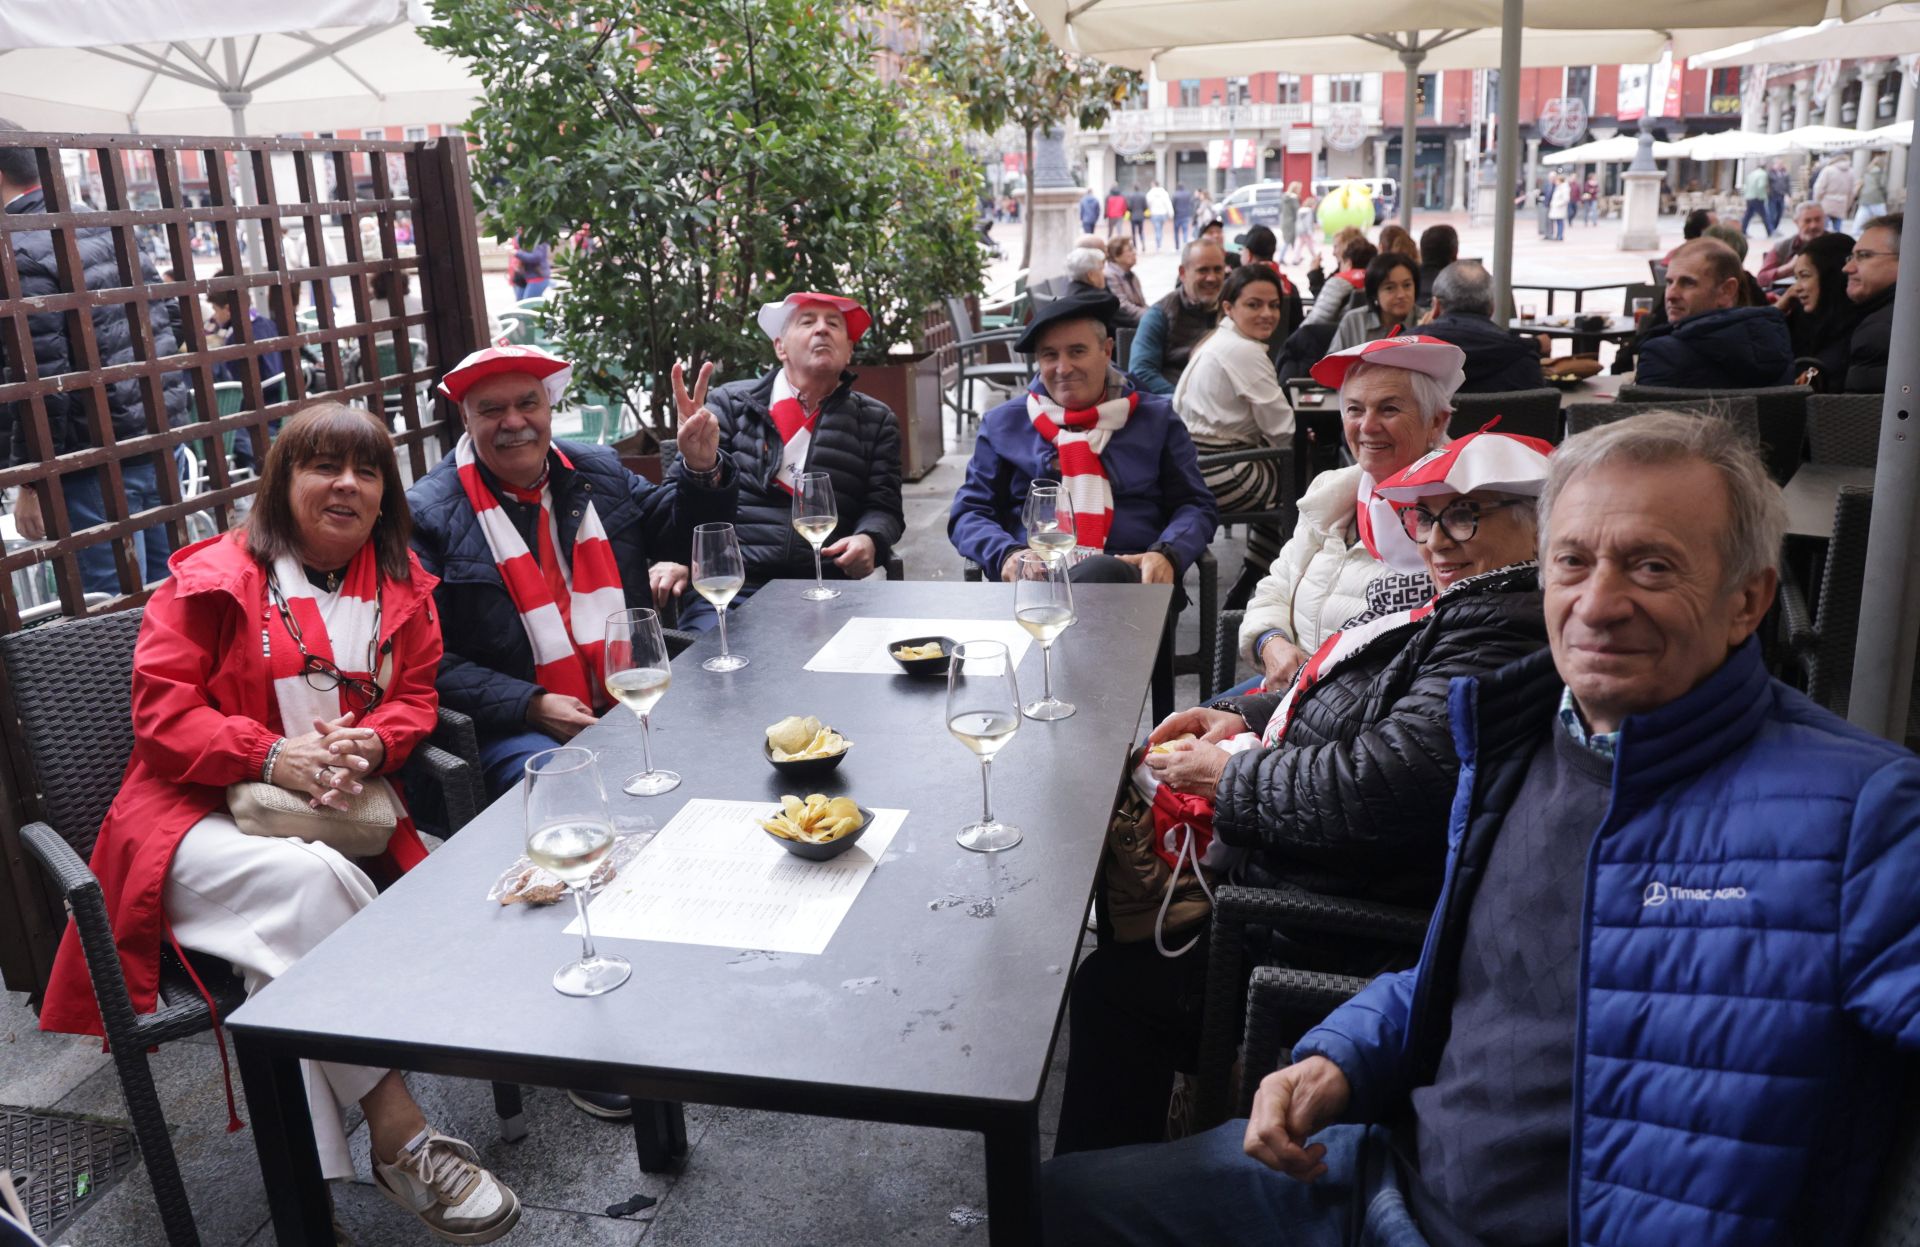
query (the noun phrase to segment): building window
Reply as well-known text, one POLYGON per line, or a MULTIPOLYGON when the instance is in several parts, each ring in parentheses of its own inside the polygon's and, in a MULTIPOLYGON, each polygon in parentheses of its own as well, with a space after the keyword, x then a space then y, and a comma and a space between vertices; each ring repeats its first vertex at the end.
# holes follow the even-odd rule
POLYGON ((1884 75, 1880 81, 1877 114, 1877 119, 1883 122, 1891 121, 1896 113, 1900 83, 1903 73, 1901 66, 1896 63, 1892 72, 1884 75))
POLYGON ((1200 85, 1198 79, 1184 79, 1179 82, 1179 107, 1199 107, 1200 101, 1200 85))
POLYGON ((1426 120, 1431 120, 1437 117, 1439 86, 1439 74, 1423 74, 1419 76, 1416 89, 1417 117, 1426 120))
POLYGON ((1742 86, 1742 67, 1727 67, 1713 70, 1710 79, 1709 96, 1737 96, 1741 94, 1742 86))
POLYGON ((412 142, 418 142, 425 141, 428 137, 427 126, 411 126, 404 129, 405 140, 412 142))
POLYGON ((1276 102, 1283 104, 1298 104, 1302 102, 1301 82, 1297 75, 1287 74, 1276 74, 1276 102))
POLYGON ((370 140, 384 140, 387 132, 383 129, 373 128, 363 130, 362 135, 363 139, 370 140))
POLYGON ((1329 103, 1363 103, 1363 75, 1357 74, 1329 75, 1329 103))
POLYGON ((1592 66, 1574 66, 1567 69, 1564 92, 1567 97, 1577 99, 1591 106, 1592 82, 1593 70, 1592 66))
POLYGON ((1227 93, 1225 102, 1236 105, 1247 105, 1251 102, 1250 81, 1247 77, 1227 78, 1227 93))

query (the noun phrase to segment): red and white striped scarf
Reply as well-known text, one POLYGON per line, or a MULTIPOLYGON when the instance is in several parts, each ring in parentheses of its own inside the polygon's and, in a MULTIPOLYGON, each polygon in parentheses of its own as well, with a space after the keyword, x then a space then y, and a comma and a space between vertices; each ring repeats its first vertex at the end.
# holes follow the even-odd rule
POLYGON ((1436 608, 1437 595, 1420 606, 1378 616, 1364 623, 1342 629, 1331 634, 1300 668, 1294 681, 1270 719, 1261 740, 1263 747, 1274 748, 1282 742, 1298 699, 1316 684, 1379 639, 1409 625, 1425 619, 1436 608))
POLYGON ((820 416, 819 406, 810 415, 794 392, 783 366, 775 375, 769 412, 783 443, 782 461, 775 478, 775 484, 790 494, 795 494, 799 478, 805 469, 812 437, 820 416))
POLYGON ((1110 482, 1100 456, 1115 432, 1124 427, 1139 401, 1138 392, 1129 386, 1119 395, 1088 409, 1068 411, 1050 398, 1037 377, 1028 390, 1027 413, 1034 427, 1057 451, 1063 483, 1074 510, 1077 545, 1104 552, 1113 517, 1113 497, 1110 482))
POLYGON ((298 559, 290 553, 276 558, 271 570, 278 594, 300 635, 297 642, 271 595, 267 604, 263 640, 283 735, 298 736, 312 731, 315 720, 333 720, 350 710, 364 718, 365 708, 349 701, 344 688, 322 691, 311 686, 304 677, 302 649, 331 663, 345 675, 387 686, 391 679, 391 656, 384 656, 378 672, 370 671, 379 641, 380 613, 378 557, 370 541, 351 559, 337 594, 323 607, 298 559))
MULTIPOLYGON (((604 690, 604 635, 607 619, 627 607, 617 562, 591 499, 585 502, 570 557, 562 557, 548 479, 544 477, 537 489, 521 490, 501 482, 500 488, 517 501, 539 505, 535 526, 540 544, 537 561, 481 474, 470 435, 463 434, 456 447, 456 469, 529 640, 535 661, 534 682, 550 692, 573 697, 599 710, 611 704, 604 690)), ((556 447, 552 453, 562 466, 571 469, 571 462, 556 447)))

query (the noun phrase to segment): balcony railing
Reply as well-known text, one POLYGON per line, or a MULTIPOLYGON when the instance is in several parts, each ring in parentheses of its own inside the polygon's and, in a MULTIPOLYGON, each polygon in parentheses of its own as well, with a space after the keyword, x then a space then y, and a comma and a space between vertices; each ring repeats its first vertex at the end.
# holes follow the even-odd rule
POLYGON ((1118 129, 1138 129, 1144 117, 1146 126, 1155 132, 1216 132, 1224 134, 1230 129, 1242 131, 1280 129, 1299 124, 1325 124, 1334 108, 1355 107, 1361 109, 1363 124, 1376 128, 1382 123, 1377 104, 1338 105, 1301 103, 1295 104, 1254 103, 1232 106, 1216 105, 1125 110, 1113 113, 1098 133, 1109 134, 1118 129))

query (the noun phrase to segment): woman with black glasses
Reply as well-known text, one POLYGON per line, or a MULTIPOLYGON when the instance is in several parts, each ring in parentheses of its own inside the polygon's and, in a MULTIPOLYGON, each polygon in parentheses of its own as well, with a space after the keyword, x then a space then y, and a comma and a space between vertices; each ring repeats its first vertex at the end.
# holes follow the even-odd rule
MULTIPOLYGON (((365 411, 322 402, 287 420, 268 452, 259 493, 244 528, 180 550, 145 611, 131 681, 134 750, 120 791, 101 826, 93 855, 135 1012, 152 1011, 163 947, 195 951, 231 963, 251 995, 374 899, 377 880, 388 882, 426 856, 389 776, 430 733, 438 715, 434 680, 442 650, 428 576, 408 549, 410 517, 388 432, 365 411)), ((322 1168, 329 1180, 353 1176, 340 1110, 358 1101, 370 1126, 375 1184, 444 1239, 491 1242, 518 1222, 517 1198, 479 1166, 472 1147, 431 1130, 397 1072, 322 1062, 302 1063, 322 1168)), ((100 1034, 101 1022, 75 932, 70 927, 56 961, 41 1020, 45 1029, 100 1034)))

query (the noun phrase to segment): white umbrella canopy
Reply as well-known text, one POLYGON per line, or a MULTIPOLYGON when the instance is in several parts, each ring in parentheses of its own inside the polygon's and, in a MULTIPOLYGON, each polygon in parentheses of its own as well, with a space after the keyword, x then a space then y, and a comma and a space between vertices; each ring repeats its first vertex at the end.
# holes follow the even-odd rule
POLYGON ((1911 146, 1913 137, 1914 123, 1912 119, 1892 123, 1869 132, 1864 136, 1869 141, 1867 145, 1875 147, 1902 146, 1911 146))
MULTIPOLYGON (((1412 43, 1429 49, 1421 63, 1421 72, 1498 67, 1501 58, 1500 33, 1496 30, 1425 30, 1389 37, 1340 35, 1241 43, 1198 44, 1159 50, 1137 50, 1101 56, 1143 71, 1150 64, 1163 81, 1193 77, 1252 74, 1273 71, 1313 73, 1400 72, 1404 67, 1395 43, 1412 43)), ((1628 29, 1572 32, 1528 27, 1521 31, 1521 63, 1524 68, 1616 63, 1643 64, 1659 60, 1668 37, 1661 31, 1628 29)))
POLYGON ((1871 132, 1847 128, 1813 124, 1785 131, 1770 137, 1783 141, 1783 150, 1799 152, 1824 153, 1841 152, 1872 145, 1871 132))
POLYGON ((1669 144, 1670 154, 1701 162, 1768 157, 1784 153, 1788 148, 1785 135, 1735 129, 1703 134, 1669 144))
MULTIPOLYGON (((1541 164, 1552 166, 1581 164, 1628 163, 1635 158, 1639 150, 1638 135, 1621 135, 1615 137, 1579 145, 1556 152, 1541 158, 1541 164)), ((1655 141, 1652 146, 1652 158, 1661 159, 1687 154, 1681 144, 1655 141)))
POLYGON ((1689 57, 1694 68, 1710 68, 1832 59, 1869 59, 1920 52, 1920 4, 1894 4, 1850 21, 1828 20, 1816 25, 1754 35, 1689 57))
POLYGON ((224 0, 87 0, 81 3, 0 6, 0 114, 29 129, 183 134, 305 131, 320 125, 344 129, 461 120, 471 111, 480 88, 462 63, 421 43, 414 26, 426 17, 417 0, 263 0, 243 5, 224 0))

